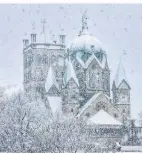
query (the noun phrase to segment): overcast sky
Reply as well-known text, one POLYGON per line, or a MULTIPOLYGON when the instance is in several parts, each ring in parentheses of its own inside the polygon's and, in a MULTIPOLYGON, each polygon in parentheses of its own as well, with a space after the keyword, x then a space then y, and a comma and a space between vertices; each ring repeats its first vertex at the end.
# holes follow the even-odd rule
POLYGON ((44 17, 47 21, 46 28, 47 36, 47 41, 51 42, 52 35, 56 35, 58 40, 58 35, 62 33, 66 33, 66 41, 67 43, 77 36, 81 27, 81 19, 82 13, 86 10, 89 17, 88 24, 89 30, 97 39, 101 41, 104 46, 106 50, 109 65, 111 72, 111 84, 114 77, 117 69, 120 57, 121 57, 131 89, 132 116, 137 117, 137 113, 141 111, 141 107, 142 81, 142 71, 141 67, 142 59, 142 53, 141 49, 142 45, 142 27, 141 23, 142 19, 141 14, 141 5, 137 4, 120 4, 114 5, 108 4, 72 5, 54 5, 50 4, 44 5, 5 5, 0 4, 0 71, 0 86, 6 85, 21 84, 23 80, 22 38, 30 38, 29 36, 32 30, 32 24, 35 23, 35 30, 38 34, 37 39, 38 41, 42 41, 42 25, 41 21, 44 17))

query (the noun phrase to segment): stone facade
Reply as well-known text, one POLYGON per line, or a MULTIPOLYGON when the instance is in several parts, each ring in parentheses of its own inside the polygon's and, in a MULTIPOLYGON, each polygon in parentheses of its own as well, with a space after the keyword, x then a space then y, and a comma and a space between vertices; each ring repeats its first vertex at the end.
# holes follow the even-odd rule
MULTIPOLYGON (((48 96, 57 96, 62 98, 62 105, 64 113, 71 113, 76 117, 88 103, 91 100, 91 105, 87 107, 85 111, 80 115, 87 118, 95 114, 102 109, 106 111, 111 115, 118 120, 122 122, 128 118, 130 118, 130 89, 129 85, 124 77, 118 83, 113 81, 112 91, 113 99, 111 98, 110 93, 110 70, 108 66, 107 55, 105 50, 97 39, 88 32, 88 28, 86 19, 83 15, 82 25, 82 29, 76 39, 72 41, 69 47, 66 47, 65 40, 65 35, 60 35, 59 42, 45 43, 38 43, 36 34, 31 34, 31 43, 27 40, 23 40, 23 51, 24 73, 24 88, 26 93, 32 95, 37 95, 43 98, 48 96), (45 82, 48 82, 47 76, 50 66, 53 71, 53 76, 55 80, 48 91, 45 90, 45 82), (94 99, 95 95, 97 95, 101 92, 100 96, 94 99), (57 84, 59 88, 58 88, 53 84, 57 84)), ((118 71, 118 77, 119 75, 120 68, 118 71)))
POLYGON ((65 46, 61 44, 41 44, 36 42, 33 44, 31 44, 26 47, 24 47, 23 52, 24 71, 24 88, 26 92, 31 94, 31 93, 35 95, 37 93, 41 93, 39 94, 44 95, 45 91, 44 85, 45 87, 45 81, 47 76, 48 70, 51 64, 55 73, 56 78, 59 84, 60 90, 62 86, 62 78, 64 70, 64 62, 65 46))

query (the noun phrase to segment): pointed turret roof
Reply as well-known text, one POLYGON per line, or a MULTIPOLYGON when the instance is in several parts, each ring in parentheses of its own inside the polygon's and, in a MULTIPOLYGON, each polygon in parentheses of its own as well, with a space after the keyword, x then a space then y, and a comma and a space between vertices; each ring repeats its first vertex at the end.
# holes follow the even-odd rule
POLYGON ((68 59, 67 66, 67 67, 64 78, 64 83, 65 85, 70 81, 68 80, 73 79, 78 86, 79 86, 79 84, 78 80, 76 76, 76 74, 71 61, 69 60, 68 59))
POLYGON ((127 80, 124 67, 123 66, 121 60, 120 60, 116 74, 115 79, 115 84, 117 88, 124 79, 127 83, 127 80))
POLYGON ((59 90, 59 87, 54 74, 52 67, 50 67, 48 73, 45 85, 46 92, 48 92, 53 85, 59 90))

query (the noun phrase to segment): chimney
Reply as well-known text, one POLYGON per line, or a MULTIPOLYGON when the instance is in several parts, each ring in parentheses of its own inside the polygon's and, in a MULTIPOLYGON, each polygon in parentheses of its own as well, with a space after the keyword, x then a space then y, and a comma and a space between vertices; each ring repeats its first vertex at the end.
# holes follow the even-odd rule
POLYGON ((23 39, 23 48, 26 48, 29 44, 29 40, 27 39, 23 39))
POLYGON ((38 34, 33 34, 32 32, 31 37, 31 43, 36 43, 36 35, 38 34))
POLYGON ((59 43, 61 44, 65 44, 65 36, 67 35, 59 35, 59 43))

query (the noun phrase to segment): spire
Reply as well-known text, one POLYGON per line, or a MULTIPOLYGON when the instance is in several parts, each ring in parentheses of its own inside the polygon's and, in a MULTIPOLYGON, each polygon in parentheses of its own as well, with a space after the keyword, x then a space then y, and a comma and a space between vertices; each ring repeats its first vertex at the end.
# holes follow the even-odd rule
POLYGON ((85 30, 89 29, 88 28, 87 23, 87 18, 88 20, 87 16, 87 12, 86 11, 83 13, 82 20, 82 31, 85 30))
POLYGON ((88 18, 87 15, 87 11, 85 11, 82 16, 82 30, 80 31, 79 36, 85 34, 89 34, 88 31, 88 27, 87 22, 88 18))
POLYGON ((118 87, 120 83, 124 80, 127 81, 126 78, 125 71, 121 61, 121 58, 120 60, 116 74, 115 79, 115 83, 116 87, 118 87))
POLYGON ((76 74, 74 70, 73 66, 69 58, 67 65, 66 74, 65 72, 64 81, 65 86, 69 81, 71 79, 73 79, 78 86, 79 86, 79 84, 78 80, 76 76, 76 74))
POLYGON ((42 31, 44 39, 44 43, 46 43, 47 39, 46 41, 46 29, 45 31, 46 23, 47 23, 45 18, 40 22, 43 24, 43 28, 42 31))
POLYGON ((33 34, 36 33, 35 30, 35 22, 32 22, 32 32, 33 34))
POLYGON ((59 90, 59 87, 56 80, 52 67, 50 67, 48 73, 45 85, 46 92, 48 92, 53 85, 59 90))

